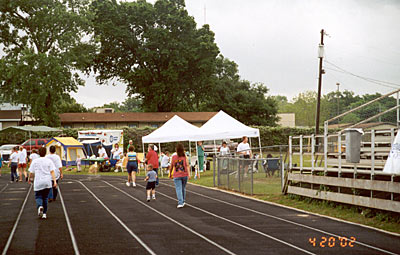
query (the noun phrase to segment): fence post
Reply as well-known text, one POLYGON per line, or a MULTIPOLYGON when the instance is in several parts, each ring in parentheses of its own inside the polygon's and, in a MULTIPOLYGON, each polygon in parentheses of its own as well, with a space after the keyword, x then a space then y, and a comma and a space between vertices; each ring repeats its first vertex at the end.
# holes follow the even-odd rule
MULTIPOLYGON (((240 193, 241 191, 241 179, 240 164, 240 160, 241 160, 239 157, 238 162, 238 174, 239 172, 238 177, 238 189, 240 193)), ((245 160, 244 158, 243 160, 245 160)))
POLYGON ((314 175, 315 165, 315 134, 312 134, 311 137, 311 171, 312 175, 314 175))
POLYGON ((229 158, 228 160, 228 164, 227 179, 227 189, 229 190, 230 189, 229 184, 229 163, 232 163, 233 158, 229 158))
POLYGON ((303 135, 300 135, 300 139, 299 143, 300 149, 299 147, 300 159, 300 174, 302 173, 303 167, 303 135))
POLYGON ((215 175, 216 171, 216 165, 220 166, 217 164, 216 163, 217 159, 215 155, 213 155, 213 187, 216 187, 216 179, 215 181, 216 173, 215 175))
MULTIPOLYGON (((254 181, 253 176, 254 170, 252 167, 251 172, 251 195, 253 195, 253 179, 254 181)), ((256 158, 257 165, 258 167, 258 163, 256 158)))
POLYGON ((324 175, 328 174, 327 173, 327 169, 328 149, 328 123, 329 122, 325 121, 324 126, 324 171, 325 171, 324 175))
POLYGON ((292 153, 293 155, 292 146, 292 136, 289 136, 289 170, 293 169, 292 168, 292 164, 293 160, 292 155, 293 157, 292 153))

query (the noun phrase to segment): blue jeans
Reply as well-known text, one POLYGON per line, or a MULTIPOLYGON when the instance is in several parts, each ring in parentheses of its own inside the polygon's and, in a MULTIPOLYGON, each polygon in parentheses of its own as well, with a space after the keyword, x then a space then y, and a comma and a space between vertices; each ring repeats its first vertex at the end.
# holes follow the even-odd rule
POLYGON ((38 190, 40 191, 35 191, 35 198, 37 206, 38 209, 41 206, 43 206, 44 210, 43 211, 44 214, 47 213, 47 208, 49 192, 52 189, 50 188, 46 188, 48 189, 38 190))
POLYGON ((186 186, 188 178, 187 176, 185 177, 178 177, 173 179, 174 181, 178 201, 178 205, 182 205, 185 201, 186 195, 186 186))
MULTIPOLYGON (((49 193, 48 198, 51 199, 56 200, 58 193, 58 185, 57 188, 55 188, 53 187, 54 183, 54 181, 52 181, 52 189, 51 187, 49 193)), ((57 184, 58 184, 59 179, 56 180, 57 184)))
POLYGON ((17 168, 17 163, 13 162, 11 164, 11 181, 14 182, 14 176, 16 181, 17 179, 18 181, 17 168))

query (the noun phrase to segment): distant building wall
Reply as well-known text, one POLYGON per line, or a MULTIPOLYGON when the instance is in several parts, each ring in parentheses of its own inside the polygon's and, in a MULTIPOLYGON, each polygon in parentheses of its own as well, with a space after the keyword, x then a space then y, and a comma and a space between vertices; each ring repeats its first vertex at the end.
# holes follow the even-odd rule
POLYGON ((295 113, 280 113, 276 115, 280 118, 280 119, 277 124, 280 126, 285 127, 295 127, 295 113))

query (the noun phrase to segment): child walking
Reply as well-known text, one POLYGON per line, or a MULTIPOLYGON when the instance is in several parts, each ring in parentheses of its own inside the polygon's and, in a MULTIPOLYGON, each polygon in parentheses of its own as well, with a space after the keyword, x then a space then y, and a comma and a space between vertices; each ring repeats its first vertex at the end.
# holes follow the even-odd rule
POLYGON ((147 195, 147 202, 150 202, 150 194, 152 194, 152 199, 156 200, 155 194, 155 190, 157 177, 157 173, 153 170, 153 168, 152 164, 148 164, 147 167, 147 172, 146 176, 145 181, 147 181, 146 189, 147 195))

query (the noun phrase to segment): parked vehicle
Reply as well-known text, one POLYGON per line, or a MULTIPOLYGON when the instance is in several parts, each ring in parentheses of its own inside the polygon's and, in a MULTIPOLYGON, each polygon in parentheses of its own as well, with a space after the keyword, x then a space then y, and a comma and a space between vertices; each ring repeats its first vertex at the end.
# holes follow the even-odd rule
POLYGON ((45 138, 42 138, 38 139, 29 139, 23 143, 21 144, 23 148, 25 148, 28 154, 29 156, 34 148, 35 149, 37 150, 46 145, 46 143, 51 139, 45 138))
POLYGON ((0 147, 0 153, 2 156, 5 163, 8 163, 10 155, 11 155, 12 151, 13 148, 17 146, 19 146, 20 145, 12 144, 5 144, 1 146, 0 147))
POLYGON ((213 155, 217 150, 217 154, 218 153, 223 141, 225 141, 231 152, 232 153, 234 153, 235 152, 238 145, 238 143, 230 140, 228 139, 224 139, 226 140, 216 140, 214 146, 214 141, 205 141, 204 140, 203 145, 205 152, 209 155, 213 155))

